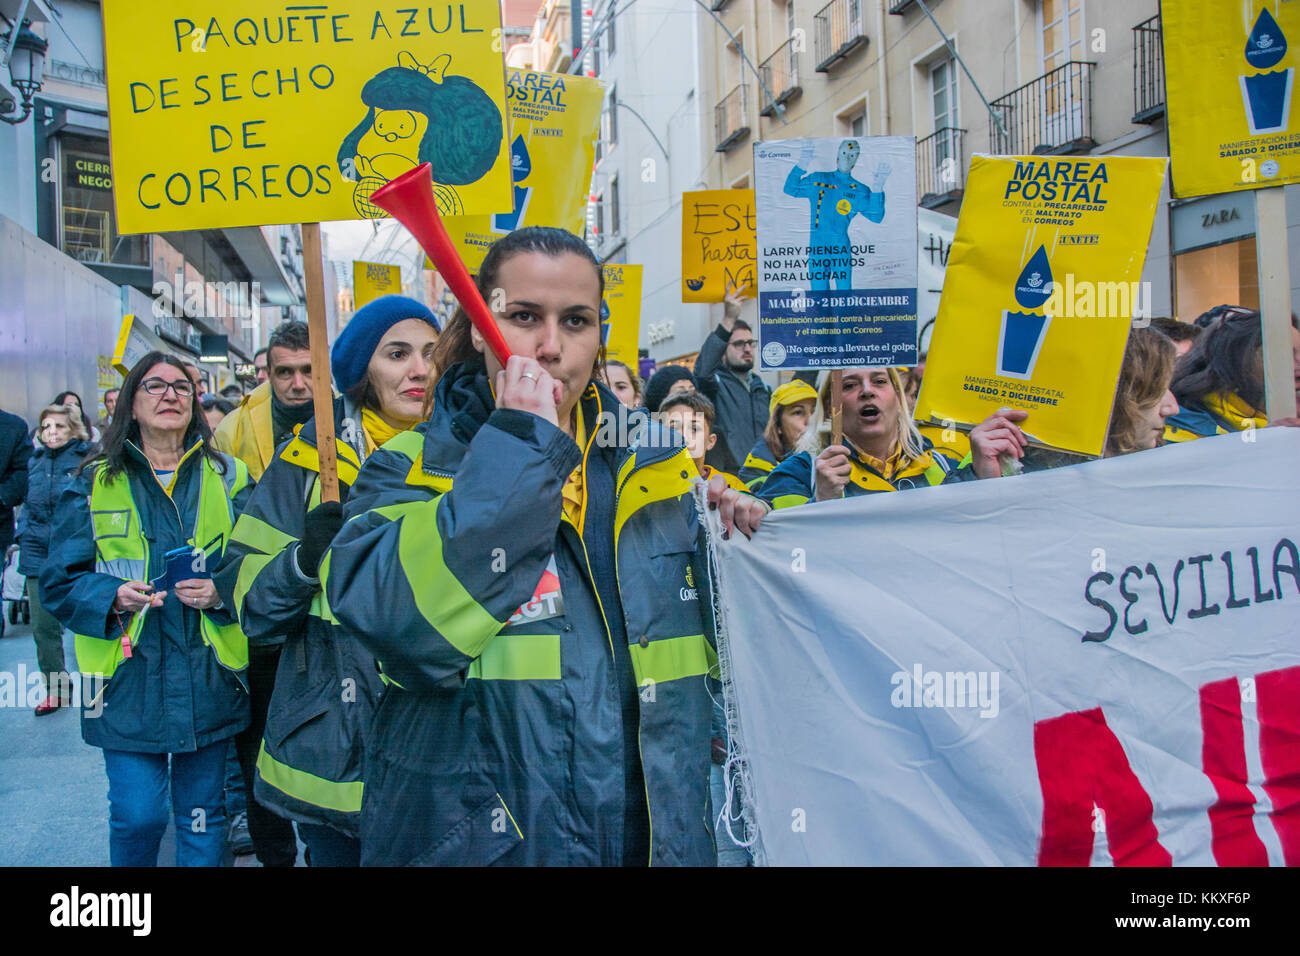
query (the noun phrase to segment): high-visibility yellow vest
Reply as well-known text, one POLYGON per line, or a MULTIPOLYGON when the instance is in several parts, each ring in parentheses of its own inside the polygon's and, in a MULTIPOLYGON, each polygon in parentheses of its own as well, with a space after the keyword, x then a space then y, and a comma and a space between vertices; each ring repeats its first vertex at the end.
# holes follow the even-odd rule
MULTIPOLYGON (((96 548, 96 572, 128 580, 148 580, 148 543, 126 474, 120 474, 110 482, 105 480, 105 464, 96 467, 90 498, 90 513, 96 548)), ((201 555, 199 549, 216 538, 228 542, 234 523, 232 500, 249 482, 248 467, 241 461, 226 455, 227 473, 223 476, 196 445, 188 454, 199 454, 201 471, 198 508, 193 535, 188 543, 196 549, 196 560, 201 555)), ((240 673, 248 667, 248 641, 237 623, 218 625, 200 611, 200 632, 205 645, 211 648, 221 666, 240 673)), ((125 656, 121 635, 110 638, 75 634, 78 669, 84 674, 110 678, 125 656)), ((132 648, 137 645, 149 608, 132 614, 126 628, 132 648)), ((218 556, 208 556, 203 560, 216 560, 218 556)))

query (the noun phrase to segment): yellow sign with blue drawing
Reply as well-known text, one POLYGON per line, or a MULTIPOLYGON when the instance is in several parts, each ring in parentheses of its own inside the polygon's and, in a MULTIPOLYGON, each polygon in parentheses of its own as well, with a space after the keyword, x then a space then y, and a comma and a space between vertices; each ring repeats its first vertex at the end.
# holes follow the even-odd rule
POLYGON ((940 304, 915 413, 916 420, 966 430, 1003 406, 1029 410, 1021 426, 1033 444, 1086 455, 1100 456, 1105 444, 1116 385, 1131 323, 1151 315, 1151 290, 1139 280, 1168 159, 1106 155, 1065 158, 974 156, 950 253, 940 304))
POLYGON ((493 215, 449 217, 443 222, 468 271, 477 272, 489 246, 504 235, 524 226, 547 226, 561 228, 580 236, 583 232, 604 88, 598 80, 576 76, 528 71, 510 71, 507 76, 507 96, 510 112, 510 149, 513 208, 493 215))
POLYGON ((354 260, 353 268, 354 308, 359 309, 368 303, 384 295, 401 293, 401 271, 400 266, 354 260))
POLYGON ((488 213, 510 208, 510 161, 506 133, 500 13, 496 4, 466 2, 407 9, 396 4, 339 0, 313 5, 271 7, 261 0, 104 0, 103 8, 114 197, 119 231, 129 233, 385 217, 369 200, 375 189, 423 162, 431 163, 439 211, 444 215, 488 213))
POLYGON ((1167 118, 1171 161, 1171 188, 1175 196, 1186 197, 1300 182, 1300 127, 1291 111, 1299 55, 1289 44, 1300 41, 1300 5, 1290 0, 1216 0, 1212 2, 1164 1, 1161 7, 1167 118))
POLYGON ((603 266, 605 282, 604 302, 610 314, 606 326, 606 358, 620 360, 635 372, 638 366, 638 356, 643 266, 639 264, 616 264, 603 266))

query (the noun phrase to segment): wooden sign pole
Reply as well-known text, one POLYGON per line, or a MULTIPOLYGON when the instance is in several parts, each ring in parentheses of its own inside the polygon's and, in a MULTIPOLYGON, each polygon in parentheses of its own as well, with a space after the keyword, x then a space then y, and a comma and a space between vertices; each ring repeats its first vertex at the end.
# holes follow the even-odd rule
POLYGON ((1255 189, 1257 230, 1256 234, 1267 418, 1270 422, 1297 416, 1292 355, 1290 285, 1285 196, 1282 185, 1255 189))
POLYGON ((333 397, 331 383, 328 336, 326 317, 320 223, 302 223, 302 234, 312 375, 316 439, 322 502, 339 502, 339 493, 335 436, 333 397))
POLYGON ((830 408, 831 424, 831 445, 841 445, 843 433, 842 422, 842 387, 843 369, 836 369, 831 372, 830 408))

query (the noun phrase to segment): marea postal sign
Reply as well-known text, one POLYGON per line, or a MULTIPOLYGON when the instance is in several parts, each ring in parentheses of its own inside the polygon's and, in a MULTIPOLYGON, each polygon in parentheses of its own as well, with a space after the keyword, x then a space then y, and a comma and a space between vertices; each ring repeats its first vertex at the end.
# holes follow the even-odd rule
MULTIPOLYGON (((518 70, 508 72, 506 88, 510 123, 510 167, 513 207, 491 215, 446 217, 443 222, 467 269, 476 273, 492 243, 517 228, 532 226, 558 227, 581 236, 584 226, 604 89, 598 80, 570 75, 518 70)), ((425 267, 435 268, 430 260, 425 267)))
POLYGON ((368 199, 378 187, 425 161, 431 163, 438 206, 443 215, 498 212, 511 206, 498 6, 484 2, 407 7, 342 0, 317 5, 271 5, 259 0, 103 0, 114 193, 119 231, 129 233, 385 217, 368 199))
POLYGON ((639 264, 607 264, 602 267, 605 280, 605 300, 603 307, 609 313, 603 329, 607 358, 621 361, 635 372, 637 368, 641 304, 643 266, 639 264))
POLYGON ((1167 159, 1140 157, 976 157, 972 158, 966 193, 951 250, 915 418, 947 428, 974 426, 1002 406, 1030 410, 1021 426, 1033 444, 1096 457, 1103 450, 1122 359, 1134 313, 1150 307, 1139 283, 1167 159))
POLYGON ((755 144, 760 343, 762 368, 791 370, 916 364, 917 234, 914 137, 867 137, 770 141, 755 144))
POLYGON ((1300 182, 1300 131, 1292 107, 1298 57, 1294 44, 1300 40, 1300 4, 1290 0, 1218 0, 1203 2, 1166 0, 1160 5, 1173 194, 1184 197, 1300 182))

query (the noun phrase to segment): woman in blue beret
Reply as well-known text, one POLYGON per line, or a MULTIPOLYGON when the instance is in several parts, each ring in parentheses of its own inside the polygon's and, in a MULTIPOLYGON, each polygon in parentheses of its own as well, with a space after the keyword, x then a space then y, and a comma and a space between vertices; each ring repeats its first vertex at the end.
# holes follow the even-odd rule
MULTIPOLYGON (((254 729, 262 716, 263 730, 248 735, 252 747, 261 747, 242 762, 256 766, 254 793, 258 803, 297 823, 312 866, 356 866, 361 858, 356 824, 361 802, 361 731, 367 724, 381 686, 374 660, 338 625, 321 592, 318 575, 323 555, 343 521, 340 502, 321 502, 315 419, 311 420, 277 451, 235 529, 215 580, 228 606, 235 608, 258 666, 250 667, 254 729)), ((377 447, 421 421, 438 326, 432 313, 416 300, 388 294, 358 310, 331 348, 331 370, 341 396, 334 405, 340 496, 345 502, 360 465, 377 447)))

